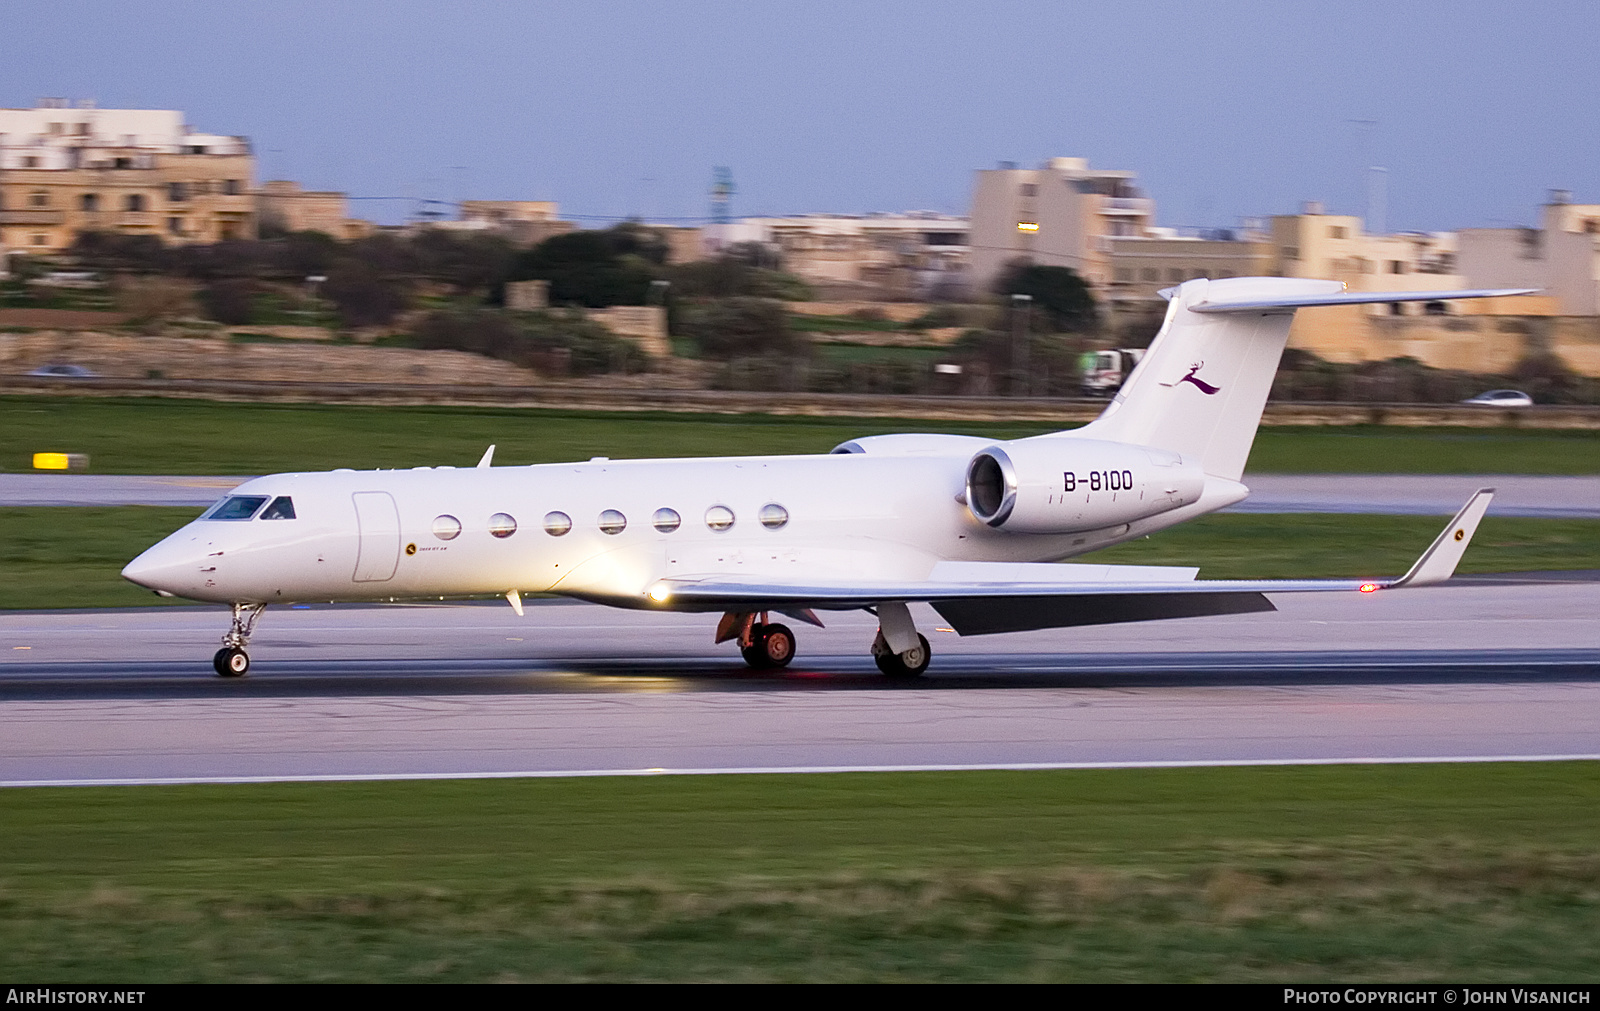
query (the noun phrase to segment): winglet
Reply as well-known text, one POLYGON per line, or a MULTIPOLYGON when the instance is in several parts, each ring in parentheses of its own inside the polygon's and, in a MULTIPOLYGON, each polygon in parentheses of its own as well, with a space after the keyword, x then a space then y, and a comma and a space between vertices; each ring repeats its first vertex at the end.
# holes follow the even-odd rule
POLYGON ((1477 491, 1467 502, 1431 545, 1403 577, 1391 584, 1390 588, 1431 585, 1443 582, 1451 577, 1471 540, 1492 499, 1495 489, 1485 488, 1477 491))
POLYGON ((479 468, 488 468, 492 466, 492 460, 496 447, 493 443, 487 449, 476 466, 479 468))

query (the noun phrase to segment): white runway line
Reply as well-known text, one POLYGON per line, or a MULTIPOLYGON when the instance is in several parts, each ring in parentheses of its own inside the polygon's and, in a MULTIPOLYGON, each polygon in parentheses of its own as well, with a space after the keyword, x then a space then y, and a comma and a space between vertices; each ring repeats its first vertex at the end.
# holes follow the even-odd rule
POLYGON ((540 770, 505 772, 271 776, 195 777, 0 781, 0 788, 184 785, 240 785, 251 784, 472 780, 507 779, 735 775, 768 775, 988 771, 1035 771, 1299 766, 1433 764, 1532 763, 1575 761, 1600 761, 1599 754, 1357 758, 1255 759, 1224 760, 900 765, 652 769, 540 770))

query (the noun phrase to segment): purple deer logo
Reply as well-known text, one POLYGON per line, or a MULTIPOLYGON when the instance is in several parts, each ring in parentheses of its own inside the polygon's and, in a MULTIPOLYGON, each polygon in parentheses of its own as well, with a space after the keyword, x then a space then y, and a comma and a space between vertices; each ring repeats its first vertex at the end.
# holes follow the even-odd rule
POLYGON ((1187 374, 1172 383, 1163 383, 1162 386, 1174 387, 1186 382, 1194 386, 1206 395, 1214 395, 1219 391, 1219 387, 1212 385, 1197 377, 1198 371, 1206 364, 1202 361, 1192 364, 1187 374))

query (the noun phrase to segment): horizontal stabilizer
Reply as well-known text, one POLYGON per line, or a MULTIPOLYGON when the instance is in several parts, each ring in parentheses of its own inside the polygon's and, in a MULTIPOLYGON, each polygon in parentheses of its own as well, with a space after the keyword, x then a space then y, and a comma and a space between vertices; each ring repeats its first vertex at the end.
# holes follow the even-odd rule
POLYGON ((1535 294, 1541 289, 1471 289, 1459 290, 1399 292, 1350 292, 1300 295, 1208 298, 1185 306, 1189 311, 1200 313, 1218 313, 1297 309, 1307 307, 1406 302, 1428 302, 1535 294))

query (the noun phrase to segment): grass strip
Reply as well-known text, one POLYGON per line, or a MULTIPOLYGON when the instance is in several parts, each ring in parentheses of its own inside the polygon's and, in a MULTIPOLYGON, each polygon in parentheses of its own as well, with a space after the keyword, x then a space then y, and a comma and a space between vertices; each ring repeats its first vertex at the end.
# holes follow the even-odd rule
MULTIPOLYGON (((1445 517, 1326 514, 1227 514, 1210 516, 1142 540, 1083 556, 1085 560, 1127 564, 1199 565, 1202 578, 1363 577, 1402 574, 1443 527, 1445 517)), ((199 509, 125 506, 121 507, 0 507, 0 609, 137 606, 186 603, 153 595, 121 579, 120 570, 130 559, 195 517, 199 509)), ((1484 521, 1460 568, 1463 573, 1600 568, 1600 521, 1489 517, 1484 521)))
MULTIPOLYGON (((485 408, 401 408, 318 405, 236 404, 189 400, 0 396, 0 470, 28 471, 32 452, 48 450, 89 454, 93 472, 113 474, 258 474, 343 467, 363 468, 474 463, 491 442, 502 465, 579 460, 602 454, 617 459, 670 456, 755 455, 824 452, 852 437, 906 431, 962 433, 1002 439, 1041 434, 1051 428, 1037 423, 966 423, 904 419, 858 419, 669 414, 616 414, 485 408)), ((1264 429, 1257 438, 1250 465, 1254 472, 1591 474, 1600 472, 1600 432, 1504 429, 1415 429, 1343 427, 1264 429)))
MULTIPOLYGON (((1346 514, 1213 514, 1142 539, 1092 553, 1081 560, 1119 564, 1198 565, 1201 579, 1263 578, 1358 578, 1402 575, 1441 532, 1449 517, 1346 514)), ((1483 520, 1457 571, 1463 574, 1600 568, 1600 520, 1514 518, 1489 516, 1483 520)))
POLYGON ((0 973, 32 981, 117 980, 1233 980, 1596 980, 1600 970, 1600 767, 1592 763, 1499 764, 638 778, 12 790, 0 795, 0 973))

